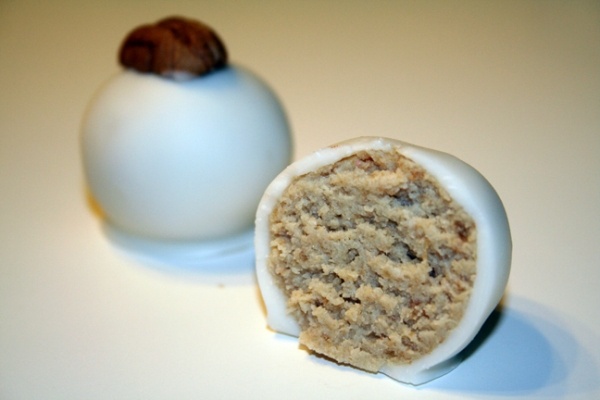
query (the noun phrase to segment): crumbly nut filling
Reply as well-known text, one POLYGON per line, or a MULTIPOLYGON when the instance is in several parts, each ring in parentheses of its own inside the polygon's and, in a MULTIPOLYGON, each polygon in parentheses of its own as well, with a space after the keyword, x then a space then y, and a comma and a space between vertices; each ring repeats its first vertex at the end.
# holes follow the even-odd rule
POLYGON ((277 283, 286 292, 288 310, 301 326, 300 343, 311 350, 336 360, 369 371, 376 371, 386 364, 407 364, 430 352, 444 340, 461 319, 470 296, 476 273, 476 226, 472 219, 422 167, 394 151, 363 151, 295 179, 285 191, 270 217, 271 248, 269 258, 269 268, 277 283))

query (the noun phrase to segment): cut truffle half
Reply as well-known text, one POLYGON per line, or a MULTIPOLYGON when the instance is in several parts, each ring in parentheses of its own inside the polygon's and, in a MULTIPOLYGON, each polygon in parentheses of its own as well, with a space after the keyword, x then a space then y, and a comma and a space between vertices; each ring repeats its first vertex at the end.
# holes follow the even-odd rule
POLYGON ((505 210, 496 192, 484 177, 469 165, 450 155, 386 138, 357 138, 318 151, 286 168, 268 187, 259 205, 256 218, 256 265, 258 281, 267 310, 268 325, 275 331, 298 337, 301 345, 332 360, 371 372, 381 372, 401 382, 420 384, 445 374, 460 362, 458 354, 474 337, 502 297, 509 274, 511 254, 511 238, 505 210))

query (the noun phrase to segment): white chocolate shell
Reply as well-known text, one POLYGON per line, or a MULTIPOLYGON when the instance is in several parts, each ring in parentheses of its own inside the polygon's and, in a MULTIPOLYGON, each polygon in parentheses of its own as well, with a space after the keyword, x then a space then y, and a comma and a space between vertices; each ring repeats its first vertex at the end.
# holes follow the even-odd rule
POLYGON ((473 339, 503 296, 509 275, 512 246, 508 220, 500 198, 487 180, 476 170, 462 161, 448 154, 412 145, 392 139, 363 137, 347 141, 320 150, 290 165, 274 179, 265 192, 257 210, 255 241, 257 278, 267 311, 267 324, 275 331, 297 337, 301 331, 299 324, 287 311, 287 296, 276 283, 267 266, 270 249, 269 217, 281 196, 294 178, 308 173, 364 150, 396 151, 424 168, 473 219, 477 227, 477 247, 476 276, 468 303, 461 320, 444 341, 427 354, 407 364, 384 365, 379 371, 398 381, 418 385, 436 378, 452 370, 460 361, 458 355, 473 339))
POLYGON ((95 96, 83 121, 81 146, 84 169, 89 190, 110 224, 121 231, 140 237, 164 241, 210 241, 231 238, 251 230, 257 204, 270 181, 291 161, 292 138, 282 104, 264 81, 249 71, 235 64, 200 78, 179 82, 154 75, 125 70, 111 78, 95 96))

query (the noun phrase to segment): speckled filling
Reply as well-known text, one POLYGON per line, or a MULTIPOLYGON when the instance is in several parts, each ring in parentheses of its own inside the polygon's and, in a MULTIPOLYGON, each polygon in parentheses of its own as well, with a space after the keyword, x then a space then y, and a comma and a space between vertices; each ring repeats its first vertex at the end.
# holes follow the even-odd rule
POLYGON ((288 312, 297 320, 301 328, 300 343, 315 352, 368 371, 376 371, 386 364, 407 364, 430 352, 446 338, 462 317, 471 293, 476 274, 476 227, 473 220, 422 167, 396 151, 363 151, 294 179, 284 192, 270 216, 270 249, 268 268, 287 297, 288 312))

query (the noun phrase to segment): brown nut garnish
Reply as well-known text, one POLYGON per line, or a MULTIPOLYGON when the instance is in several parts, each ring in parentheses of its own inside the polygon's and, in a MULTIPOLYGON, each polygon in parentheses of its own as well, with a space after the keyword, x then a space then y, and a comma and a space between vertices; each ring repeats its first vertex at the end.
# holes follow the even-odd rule
POLYGON ((154 24, 143 25, 133 30, 125 39, 121 47, 119 58, 120 63, 125 67, 134 69, 141 72, 152 73, 179 80, 203 75, 225 66, 228 58, 226 49, 216 32, 206 25, 198 21, 180 17, 170 17, 161 20, 154 24))

